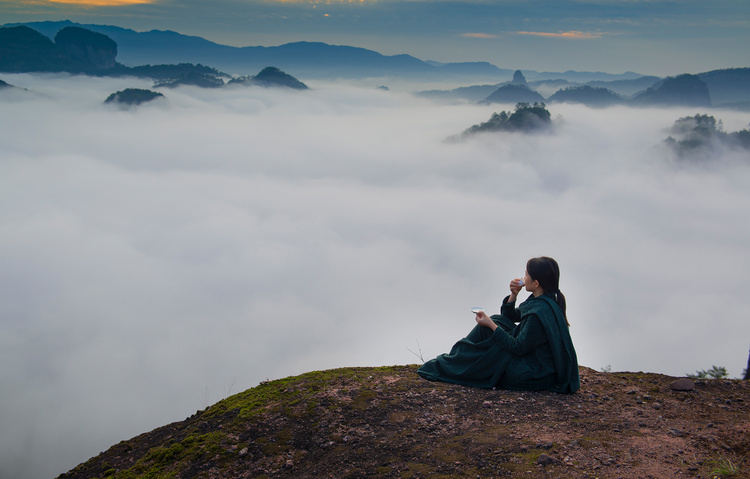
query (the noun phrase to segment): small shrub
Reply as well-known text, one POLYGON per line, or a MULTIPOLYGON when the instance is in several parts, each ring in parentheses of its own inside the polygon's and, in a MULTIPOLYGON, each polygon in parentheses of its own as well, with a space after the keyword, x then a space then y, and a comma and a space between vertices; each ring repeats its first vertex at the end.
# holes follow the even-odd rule
POLYGON ((725 367, 721 366, 717 366, 713 365, 711 369, 707 370, 700 370, 693 374, 687 374, 687 377, 695 379, 724 379, 728 378, 728 373, 725 367))

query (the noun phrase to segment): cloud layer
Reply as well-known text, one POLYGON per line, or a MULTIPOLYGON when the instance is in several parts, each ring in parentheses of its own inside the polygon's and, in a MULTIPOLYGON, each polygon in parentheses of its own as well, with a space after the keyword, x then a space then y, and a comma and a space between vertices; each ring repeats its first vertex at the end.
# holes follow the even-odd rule
MULTIPOLYGON (((708 164, 680 163, 659 147, 673 121, 695 110, 588 109, 580 106, 551 106, 556 131, 538 136, 507 134, 482 136, 465 143, 446 143, 442 140, 488 118, 496 106, 436 105, 403 92, 314 83, 312 92, 294 92, 255 88, 204 90, 188 88, 164 91, 167 100, 125 111, 101 104, 110 93, 128 87, 150 87, 139 80, 7 75, 2 79, 30 91, 1 92, 0 222, 0 380, 6 392, 0 400, 0 477, 54 477, 118 441, 189 415, 208 404, 266 380, 322 368, 419 362, 410 349, 431 357, 446 351, 473 326, 472 305, 498 310, 510 280, 522 274, 527 258, 544 254, 559 260, 579 362, 594 369, 645 370, 679 375, 716 364, 739 376, 747 358, 750 264, 747 253, 750 163, 738 153, 728 151, 708 164)), ((726 111, 706 111, 722 119, 728 132, 747 127, 747 115, 726 111)))

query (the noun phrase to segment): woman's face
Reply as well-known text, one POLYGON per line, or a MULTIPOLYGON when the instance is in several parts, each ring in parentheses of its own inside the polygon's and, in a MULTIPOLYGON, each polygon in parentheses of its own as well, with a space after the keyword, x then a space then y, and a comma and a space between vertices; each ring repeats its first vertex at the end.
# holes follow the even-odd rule
POLYGON ((524 286, 527 291, 536 295, 543 293, 542 289, 539 284, 539 282, 531 278, 528 272, 529 271, 525 271, 524 280, 524 286))

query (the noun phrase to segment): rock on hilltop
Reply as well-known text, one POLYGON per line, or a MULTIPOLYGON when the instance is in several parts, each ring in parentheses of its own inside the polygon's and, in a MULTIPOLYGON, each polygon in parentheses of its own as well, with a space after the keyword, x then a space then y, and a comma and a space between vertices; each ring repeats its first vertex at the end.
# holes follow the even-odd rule
MULTIPOLYGON (((180 422, 168 425, 115 445, 57 479, 103 478, 513 477, 514 478, 666 478, 667 477, 719 478, 716 471, 736 469, 736 477, 746 477, 750 466, 743 460, 750 451, 750 383, 740 380, 699 380, 692 390, 679 390, 674 378, 650 373, 602 373, 581 367, 582 390, 573 395, 481 389, 435 383, 417 377, 416 366, 332 369, 263 383, 242 393, 232 396, 180 422)), ((679 386, 690 389, 692 382, 679 386)))
POLYGON ((46 36, 26 26, 0 28, 0 71, 11 72, 34 72, 38 71, 51 72, 65 71, 76 73, 99 73, 116 68, 117 44, 105 35, 74 26, 65 27, 55 35, 54 43, 46 36))

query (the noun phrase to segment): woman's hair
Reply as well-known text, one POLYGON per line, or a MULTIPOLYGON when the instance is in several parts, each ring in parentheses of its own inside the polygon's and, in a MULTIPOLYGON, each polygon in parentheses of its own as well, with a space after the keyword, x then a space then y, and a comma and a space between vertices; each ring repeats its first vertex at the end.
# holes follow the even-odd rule
POLYGON ((565 318, 567 324, 569 325, 566 312, 566 303, 564 295, 560 292, 559 285, 560 270, 558 264, 553 258, 542 256, 543 257, 532 258, 527 262, 526 269, 530 277, 534 280, 538 281, 540 286, 545 292, 553 295, 565 318))

